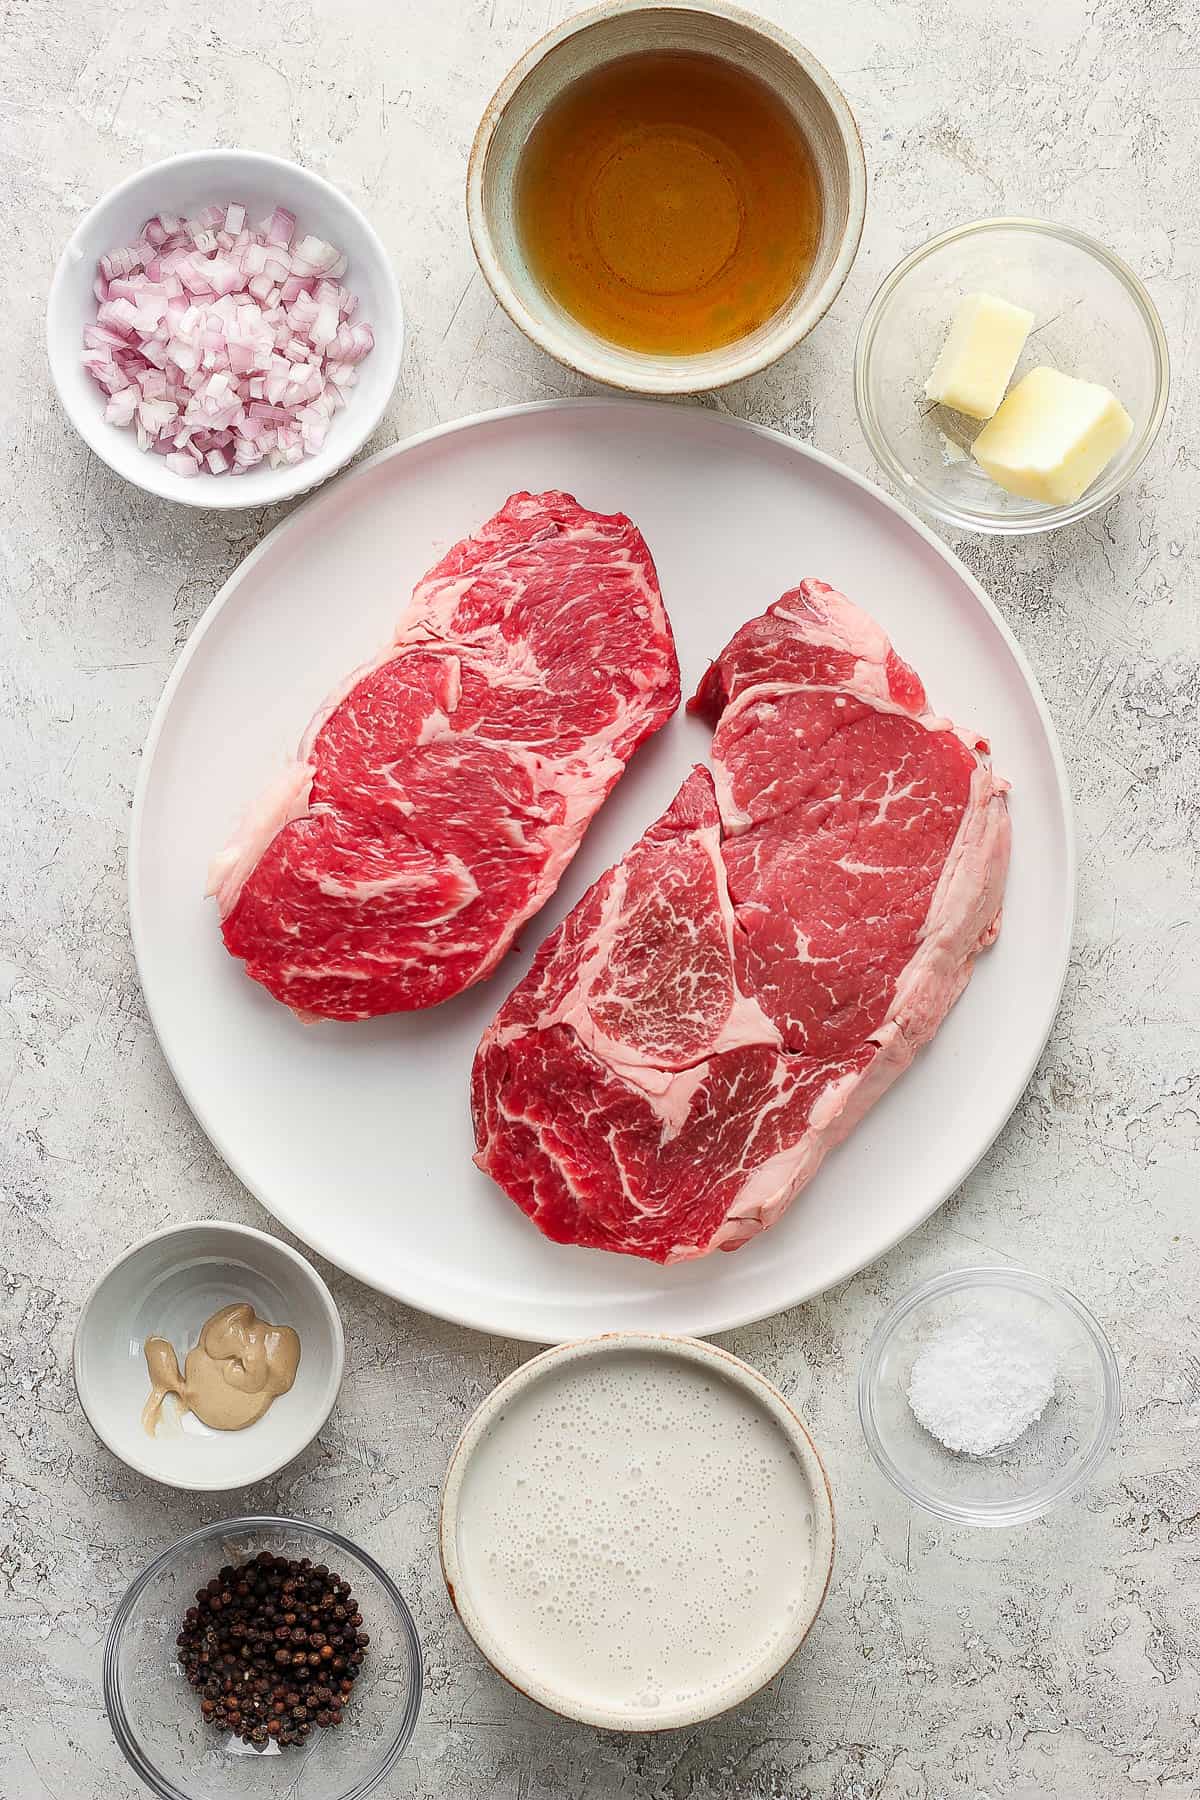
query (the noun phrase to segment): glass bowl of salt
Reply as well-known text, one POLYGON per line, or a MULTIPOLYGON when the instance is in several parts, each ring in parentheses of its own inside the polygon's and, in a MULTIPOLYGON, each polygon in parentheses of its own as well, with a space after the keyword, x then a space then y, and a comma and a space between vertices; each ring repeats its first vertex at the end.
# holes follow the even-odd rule
POLYGON ((1121 1411, 1119 1372, 1111 1344, 1097 1320, 1071 1293, 1043 1277, 1013 1267, 971 1267, 940 1274, 904 1296, 880 1321, 867 1348, 859 1378, 859 1412, 868 1445, 885 1474, 912 1501, 947 1520, 979 1526, 1015 1525, 1033 1520, 1073 1494, 1089 1479, 1115 1439, 1121 1411))

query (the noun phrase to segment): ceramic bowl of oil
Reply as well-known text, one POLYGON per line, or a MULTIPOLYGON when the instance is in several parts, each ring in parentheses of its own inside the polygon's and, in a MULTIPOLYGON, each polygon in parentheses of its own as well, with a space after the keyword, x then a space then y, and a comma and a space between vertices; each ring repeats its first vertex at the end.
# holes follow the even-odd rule
POLYGON ((864 221, 866 182, 861 142, 849 107, 830 75, 807 51, 773 26, 719 0, 678 0, 668 8, 618 0, 566 22, 534 46, 506 77, 484 113, 469 161, 467 204, 472 241, 483 273, 508 315, 536 345, 584 376, 627 390, 656 394, 688 393, 723 386, 758 372, 800 342, 830 307, 853 263, 864 221))

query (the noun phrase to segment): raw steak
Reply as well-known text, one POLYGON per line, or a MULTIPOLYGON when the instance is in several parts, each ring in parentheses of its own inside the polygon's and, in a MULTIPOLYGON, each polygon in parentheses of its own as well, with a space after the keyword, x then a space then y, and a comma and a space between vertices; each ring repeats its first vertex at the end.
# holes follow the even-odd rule
POLYGON ((515 494, 477 534, 454 547, 420 583, 390 645, 331 697, 312 721, 295 762, 261 798, 211 868, 209 890, 219 901, 225 945, 273 995, 303 1016, 350 1020, 439 1004, 492 972, 522 925, 554 891, 589 823, 639 744, 668 720, 679 701, 678 665, 649 550, 628 518, 587 512, 565 493, 515 494))
POLYGON ((550 1238, 670 1262, 736 1248, 776 1221, 821 1163, 933 1035, 968 979, 976 953, 996 938, 1009 849, 1006 784, 991 773, 985 744, 929 713, 921 683, 871 619, 826 585, 810 580, 739 631, 706 675, 691 706, 714 724, 713 774, 695 768, 666 813, 554 931, 480 1043, 472 1076, 477 1161, 550 1238))

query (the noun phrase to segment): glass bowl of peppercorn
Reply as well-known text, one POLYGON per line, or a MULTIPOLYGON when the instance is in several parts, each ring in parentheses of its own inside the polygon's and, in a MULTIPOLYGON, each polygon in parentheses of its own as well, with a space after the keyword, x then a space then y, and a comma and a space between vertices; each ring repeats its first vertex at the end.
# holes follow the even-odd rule
POLYGON ((168 1548, 134 1581, 116 1611, 104 1649, 103 1684, 106 1709, 119 1746, 141 1780, 163 1800, 360 1800, 376 1788, 406 1748, 417 1720, 422 1690, 422 1655, 412 1615, 395 1584, 375 1560, 340 1535, 305 1522, 274 1517, 243 1517, 200 1528, 168 1548))

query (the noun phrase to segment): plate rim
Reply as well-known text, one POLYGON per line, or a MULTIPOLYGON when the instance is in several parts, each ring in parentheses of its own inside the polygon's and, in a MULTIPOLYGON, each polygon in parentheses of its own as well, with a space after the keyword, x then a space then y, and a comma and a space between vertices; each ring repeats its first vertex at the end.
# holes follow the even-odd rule
POLYGON ((529 1329, 484 1324, 443 1300, 437 1306, 379 1278, 369 1267, 300 1229, 287 1209, 268 1204, 184 1082, 162 1034, 143 973, 144 941, 136 884, 144 810, 158 746, 174 697, 200 644, 245 577, 269 550, 296 530, 309 512, 345 492, 377 467, 442 439, 527 415, 568 411, 619 410, 659 415, 667 408, 710 418, 721 427, 758 436, 830 471, 882 504, 947 564, 999 632, 1032 698, 1050 754, 1064 850, 1066 902, 1058 954, 1059 974, 1041 1033, 1003 1115, 989 1137, 974 1150, 922 1212, 884 1242, 867 1262, 855 1262, 855 1253, 818 1287, 809 1287, 781 1306, 734 1305, 709 1325, 672 1326, 672 1330, 703 1339, 772 1318, 819 1297, 874 1265, 931 1218, 971 1174, 1004 1129, 1032 1080, 1058 1016, 1070 962, 1077 908, 1078 854, 1073 795, 1057 729, 1035 673, 1015 633, 970 568, 904 503, 839 459, 774 427, 724 411, 693 404, 678 408, 662 401, 621 395, 586 395, 516 403, 469 414, 425 429, 373 453, 321 486, 271 529, 228 575, 189 634, 162 689, 142 748, 131 808, 126 857, 126 885, 130 934, 138 980, 155 1039, 177 1089, 219 1157, 265 1213, 307 1247, 367 1287, 424 1314, 473 1331, 535 1345, 566 1342, 580 1333, 552 1339, 529 1329))

